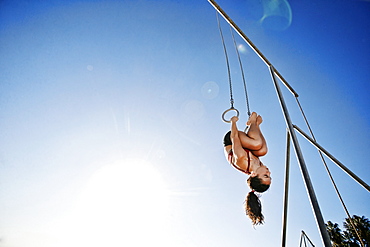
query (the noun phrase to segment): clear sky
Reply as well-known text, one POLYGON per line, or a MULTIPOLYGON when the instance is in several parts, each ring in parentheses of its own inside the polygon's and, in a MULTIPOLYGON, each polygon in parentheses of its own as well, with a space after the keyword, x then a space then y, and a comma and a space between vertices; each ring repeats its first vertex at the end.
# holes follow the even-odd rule
MULTIPOLYGON (((243 211, 243 201, 248 190, 244 175, 230 167, 224 158, 222 140, 230 125, 221 121, 221 113, 230 107, 227 71, 214 8, 205 0, 175 1, 164 0, 78 1, 67 0, 35 1, 18 1, 2 0, 0 6, 0 247, 123 246, 178 246, 183 247, 206 246, 265 246, 272 247, 280 245, 286 137, 286 126, 267 67, 236 34, 245 71, 251 108, 263 116, 262 130, 268 142, 269 152, 262 160, 272 171, 273 185, 262 197, 265 225, 253 228, 243 211)), ((370 182, 369 162, 366 156, 370 146, 369 82, 370 74, 370 2, 358 0, 297 1, 293 0, 217 0, 219 4, 271 62, 296 91, 318 142, 364 181, 370 182)), ((298 246, 301 230, 305 231, 317 247, 322 245, 296 159, 292 151, 288 229, 288 246, 298 246)), ((341 222, 346 217, 315 148, 299 137, 300 143, 325 221, 341 222)), ((370 216, 369 193, 329 161, 329 166, 351 214, 370 216)), ((238 125, 242 128, 247 119, 241 75, 227 22, 221 20, 229 55, 234 92, 235 106, 241 113, 238 125)), ((308 133, 292 95, 282 86, 292 121, 308 133)))

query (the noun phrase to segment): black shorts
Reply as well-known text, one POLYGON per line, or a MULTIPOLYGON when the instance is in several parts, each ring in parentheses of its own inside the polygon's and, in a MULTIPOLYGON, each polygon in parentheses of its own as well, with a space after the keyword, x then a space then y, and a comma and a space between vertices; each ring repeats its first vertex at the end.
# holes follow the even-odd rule
POLYGON ((232 145, 231 139, 230 137, 231 131, 230 131, 225 134, 223 142, 224 146, 232 145))

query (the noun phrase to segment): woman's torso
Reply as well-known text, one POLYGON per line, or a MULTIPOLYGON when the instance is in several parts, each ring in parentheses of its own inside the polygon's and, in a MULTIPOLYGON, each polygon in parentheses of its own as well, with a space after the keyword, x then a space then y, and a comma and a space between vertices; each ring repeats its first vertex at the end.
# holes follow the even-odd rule
POLYGON ((251 171, 251 167, 255 167, 255 165, 259 165, 260 163, 260 161, 258 157, 254 155, 253 155, 251 151, 247 149, 244 149, 246 153, 247 154, 245 159, 244 159, 240 162, 236 163, 236 158, 234 154, 233 155, 232 145, 227 145, 229 146, 225 146, 225 154, 227 159, 232 166, 238 170, 249 175, 251 171))

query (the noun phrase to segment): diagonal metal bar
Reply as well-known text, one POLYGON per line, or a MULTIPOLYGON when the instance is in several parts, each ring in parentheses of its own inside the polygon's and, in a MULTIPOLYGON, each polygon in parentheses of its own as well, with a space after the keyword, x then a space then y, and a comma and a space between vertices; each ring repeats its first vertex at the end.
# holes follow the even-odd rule
POLYGON ((315 246, 311 240, 309 238, 306 233, 302 230, 302 235, 304 235, 304 236, 309 242, 313 247, 315 247, 315 246))
POLYGON ((298 126, 294 125, 293 127, 297 130, 297 132, 301 134, 304 137, 313 145, 322 152, 331 160, 344 171, 351 177, 361 185, 368 191, 370 192, 370 188, 368 184, 361 179, 345 166, 338 160, 320 145, 315 141, 308 135, 304 132, 298 126))
MULTIPOLYGON (((208 1, 220 14, 231 26, 244 40, 254 51, 263 61, 267 66, 273 65, 271 63, 262 53, 253 43, 243 32, 233 21, 221 8, 214 0, 208 0, 208 1)), ((288 83, 280 73, 277 70, 273 70, 276 75, 288 89, 295 97, 298 97, 298 95, 295 91, 288 83)))
MULTIPOLYGON (((336 184, 329 168, 324 157, 322 152, 318 149, 318 152, 325 168, 331 181, 333 186, 340 201, 345 212, 346 212, 348 220, 350 221, 350 224, 355 232, 360 242, 361 246, 361 247, 365 247, 365 246, 362 240, 358 231, 355 226, 347 207, 344 202, 344 201, 336 184)), ((312 130, 307 118, 300 103, 298 98, 296 96, 296 101, 303 117, 305 121, 311 136, 312 140, 317 141, 312 130)))

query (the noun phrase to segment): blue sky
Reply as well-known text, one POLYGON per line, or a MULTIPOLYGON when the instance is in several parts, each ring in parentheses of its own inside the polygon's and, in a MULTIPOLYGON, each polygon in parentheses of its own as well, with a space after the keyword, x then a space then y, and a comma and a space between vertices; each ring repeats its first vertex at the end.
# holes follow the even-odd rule
MULTIPOLYGON (((277 246, 280 241, 283 194, 286 127, 267 67, 236 34, 236 41, 240 45, 252 110, 264 116, 263 129, 270 151, 262 160, 272 170, 273 186, 262 197, 266 225, 253 228, 241 208, 247 189, 244 175, 231 168, 224 159, 222 139, 229 126, 221 121, 221 113, 230 107, 227 71, 214 9, 207 1, 67 1, 1 1, 0 6, 0 192, 0 247, 39 246, 147 246, 155 244, 165 246, 277 246)), ((218 0, 219 4, 271 62, 296 91, 319 143, 368 184, 370 176, 366 152, 370 148, 369 133, 370 119, 369 110, 369 2, 352 0, 330 1, 288 1, 218 0), (271 22, 260 22, 264 15, 269 18, 275 5, 283 15, 271 22)), ((301 230, 305 231, 317 246, 322 245, 295 156, 291 155, 291 185, 288 222, 288 246, 298 245, 301 230)), ((300 143, 325 221, 329 220, 341 223, 346 216, 337 198, 315 149, 299 136, 300 143)), ((328 162, 350 213, 369 217, 369 193, 333 164, 328 162)), ((235 107, 241 111, 239 127, 247 120, 243 87, 228 25, 221 20, 229 55, 234 91, 235 107)), ((284 94, 293 122, 307 132, 293 96, 283 87, 284 94)))

